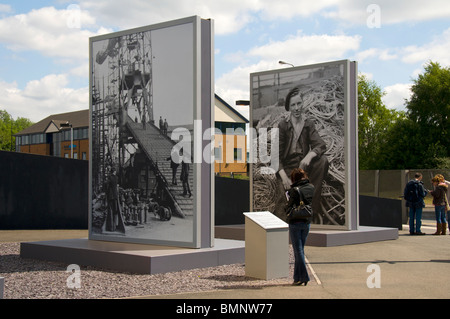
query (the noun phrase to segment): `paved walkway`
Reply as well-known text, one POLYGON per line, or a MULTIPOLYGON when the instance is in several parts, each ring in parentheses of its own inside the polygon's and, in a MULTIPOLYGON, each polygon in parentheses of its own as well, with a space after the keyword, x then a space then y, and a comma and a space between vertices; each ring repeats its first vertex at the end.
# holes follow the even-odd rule
POLYGON ((312 280, 307 286, 296 287, 288 285, 268 287, 261 289, 237 289, 199 293, 159 296, 148 296, 142 298, 164 298, 229 299, 237 298, 242 299, 303 299, 307 298, 316 299, 416 299, 430 299, 450 298, 450 236, 432 236, 436 228, 424 225, 422 231, 428 234, 424 236, 410 236, 407 227, 400 231, 398 240, 393 240, 354 245, 331 247, 313 247, 307 246, 305 250, 311 268, 316 275, 318 280, 312 280), (374 279, 379 273, 378 281, 374 279), (380 288, 375 287, 378 282, 380 288))
MULTIPOLYGON (((428 235, 422 236, 410 236, 406 224, 399 233, 399 238, 395 240, 376 242, 363 244, 332 247, 312 247, 308 245, 305 249, 313 280, 307 286, 295 287, 288 285, 267 286, 261 289, 235 289, 183 294, 150 296, 140 297, 146 299, 288 299, 292 298, 299 299, 311 298, 318 299, 354 299, 363 298, 368 299, 429 298, 433 299, 450 298, 450 236, 433 236, 435 229, 433 220, 424 221, 423 231, 428 235)), ((13 241, 29 241, 87 237, 87 230, 54 230, 52 231, 0 231, 0 242, 13 241)))

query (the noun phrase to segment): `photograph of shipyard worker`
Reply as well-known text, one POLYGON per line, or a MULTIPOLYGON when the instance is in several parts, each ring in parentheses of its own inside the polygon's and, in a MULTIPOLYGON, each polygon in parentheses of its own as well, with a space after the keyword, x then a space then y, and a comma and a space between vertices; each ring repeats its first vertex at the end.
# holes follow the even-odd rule
POLYGON ((435 207, 436 225, 437 231, 432 235, 446 235, 447 222, 446 217, 446 207, 447 201, 446 194, 449 186, 445 182, 445 178, 441 175, 437 175, 431 179, 434 189, 434 190, 429 191, 433 198, 433 204, 435 207))
MULTIPOLYGON (((183 192, 182 196, 186 196, 191 197, 192 195, 189 183, 189 173, 190 167, 188 162, 183 158, 181 162, 181 170, 180 179, 182 183, 183 188, 183 192)), ((184 149, 182 148, 179 152, 179 156, 183 156, 183 153, 184 149)))
POLYGON ((109 171, 109 175, 107 176, 105 188, 108 208, 107 212, 106 225, 106 231, 116 231, 125 232, 123 224, 122 217, 120 213, 119 202, 118 179, 115 168, 113 166, 109 171))
POLYGON ((417 172, 412 180, 408 182, 404 190, 404 199, 405 197, 407 207, 409 207, 409 231, 411 235, 425 235, 425 233, 421 232, 422 215, 423 207, 425 207, 424 198, 428 193, 425 189, 423 185, 422 178, 422 174, 417 172))
POLYGON ((168 134, 168 124, 167 119, 165 119, 163 125, 163 134, 166 135, 168 134))
POLYGON ((172 155, 165 159, 168 161, 170 160, 170 166, 172 170, 172 185, 177 185, 177 179, 176 177, 177 171, 179 164, 173 161, 175 160, 172 159, 172 155))
POLYGON ((160 116, 159 123, 160 135, 164 133, 164 122, 162 118, 162 116, 160 116))
POLYGON ((324 216, 324 209, 321 203, 322 182, 328 173, 329 162, 327 158, 324 154, 326 150, 326 145, 316 129, 313 121, 304 117, 304 103, 305 97, 310 93, 299 87, 295 87, 287 94, 285 102, 285 109, 291 113, 286 119, 282 119, 278 124, 279 132, 279 168, 277 174, 277 197, 274 214, 284 220, 284 208, 286 201, 285 192, 290 189, 292 183, 289 176, 294 168, 301 168, 306 172, 312 185, 314 185, 315 189, 312 201, 312 206, 315 216, 324 216))

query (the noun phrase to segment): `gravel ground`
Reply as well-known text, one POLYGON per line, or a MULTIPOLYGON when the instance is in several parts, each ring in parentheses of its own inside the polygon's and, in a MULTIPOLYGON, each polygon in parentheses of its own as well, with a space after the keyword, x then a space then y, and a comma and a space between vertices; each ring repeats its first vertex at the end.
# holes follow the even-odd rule
POLYGON ((80 267, 81 288, 68 288, 67 280, 71 273, 67 272, 67 264, 20 258, 20 243, 0 243, 0 277, 5 277, 4 292, 4 299, 79 299, 122 298, 137 296, 159 295, 228 289, 257 288, 290 284, 292 280, 293 254, 290 249, 290 273, 288 278, 268 280, 259 280, 245 276, 245 264, 237 264, 206 268, 187 270, 162 274, 146 275, 117 272, 90 267, 80 267))

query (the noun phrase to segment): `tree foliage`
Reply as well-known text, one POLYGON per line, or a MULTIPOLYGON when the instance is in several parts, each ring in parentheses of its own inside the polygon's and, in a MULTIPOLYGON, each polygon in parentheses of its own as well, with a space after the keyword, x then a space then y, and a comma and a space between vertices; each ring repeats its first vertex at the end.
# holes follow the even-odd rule
POLYGON ((4 110, 0 110, 0 150, 13 151, 15 150, 15 138, 13 135, 34 124, 28 119, 20 117, 15 120, 12 117, 8 112, 4 110))
POLYGON ((382 159, 388 169, 408 169, 449 168, 449 149, 448 144, 450 125, 449 119, 450 113, 450 69, 441 67, 438 63, 430 62, 424 67, 424 73, 419 75, 417 79, 413 80, 412 93, 410 99, 406 101, 406 118, 392 126, 384 147, 389 151, 382 159))
POLYGON ((383 146, 391 127, 402 117, 402 113, 393 110, 389 110, 382 101, 382 97, 386 94, 374 81, 368 80, 366 76, 360 74, 358 78, 358 107, 359 161, 360 169, 377 169, 384 164, 380 161, 380 156, 385 150, 383 146))

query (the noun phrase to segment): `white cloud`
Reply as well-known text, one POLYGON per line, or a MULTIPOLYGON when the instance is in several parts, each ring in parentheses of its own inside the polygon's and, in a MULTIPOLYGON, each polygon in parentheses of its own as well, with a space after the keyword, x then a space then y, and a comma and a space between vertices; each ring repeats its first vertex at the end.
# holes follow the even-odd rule
POLYGON ((181 1, 177 0, 153 1, 129 0, 125 2, 119 0, 101 1, 83 0, 78 2, 81 7, 89 12, 105 25, 112 25, 122 29, 126 29, 169 21, 196 15, 200 16, 201 18, 214 20, 215 30, 216 34, 226 34, 236 32, 240 30, 246 25, 254 21, 253 13, 260 7, 258 0, 246 0, 208 1, 186 0, 181 1))
MULTIPOLYGON (((277 22, 299 18, 311 17, 317 15, 335 20, 346 25, 367 25, 368 20, 373 17, 373 11, 368 10, 370 5, 374 4, 374 0, 362 0, 358 1, 350 0, 285 0, 281 1, 263 0, 236 0, 218 1, 196 0, 177 0, 153 1, 129 0, 125 2, 118 0, 102 1, 82 0, 78 2, 81 7, 100 20, 102 24, 126 29, 146 25, 197 15, 205 19, 209 18, 215 20, 215 32, 219 35, 235 33, 256 22, 277 22)), ((387 0, 377 0, 376 5, 379 10, 379 18, 381 25, 405 22, 417 22, 450 17, 450 2, 446 0, 408 0, 393 1, 387 0)))
POLYGON ((398 58, 398 55, 394 53, 390 53, 391 49, 385 49, 371 48, 358 52, 356 55, 356 60, 361 63, 362 62, 367 59, 373 58, 377 58, 383 61, 393 60, 398 58))
MULTIPOLYGON (((112 26, 121 30, 195 15, 215 20, 215 35, 225 35, 241 31, 246 27, 263 23, 274 23, 317 15, 328 17, 343 23, 365 25, 370 14, 367 9, 373 0, 362 0, 357 2, 350 0, 286 0, 282 1, 250 0, 211 1, 201 0, 176 0, 154 1, 130 0, 125 2, 117 0, 82 0, 77 2, 82 10, 78 11, 81 28, 68 27, 68 23, 75 13, 71 10, 58 10, 52 7, 41 8, 24 14, 0 18, 0 41, 12 50, 26 50, 39 52, 43 55, 56 58, 59 62, 68 61, 68 70, 32 81, 21 91, 15 82, 3 82, 0 91, 0 106, 14 105, 21 116, 43 118, 40 108, 47 114, 68 111, 62 107, 77 109, 88 108, 88 89, 69 89, 68 74, 88 78, 88 38, 95 35, 112 32, 112 26)), ((216 80, 216 92, 233 106, 236 99, 249 99, 249 73, 279 68, 278 59, 298 65, 348 58, 350 51, 360 62, 371 57, 384 61, 398 59, 405 63, 424 63, 430 59, 450 66, 450 29, 424 45, 390 49, 371 48, 354 54, 360 48, 362 40, 360 36, 320 34, 316 35, 298 33, 286 39, 278 39, 245 52, 228 55, 228 60, 239 65, 216 80)), ((399 1, 380 0, 376 2, 380 9, 381 27, 385 24, 422 21, 450 17, 450 0, 432 0, 425 2, 421 0, 399 1)), ((398 84, 386 88, 387 106, 403 105, 402 97, 408 97, 405 88, 398 84)), ((0 4, 0 17, 12 12, 11 6, 0 4)))
POLYGON ((401 110, 405 110, 405 99, 409 99, 411 95, 411 84, 397 83, 399 84, 392 85, 384 88, 386 95, 382 99, 387 108, 392 109, 401 110))
POLYGON ((324 14, 325 17, 333 18, 350 25, 352 24, 367 25, 368 21, 373 21, 374 18, 379 19, 381 28, 386 24, 393 24, 405 22, 418 22, 450 17, 450 2, 447 0, 431 0, 427 1, 417 0, 399 0, 395 1, 387 0, 362 0, 358 1, 348 0, 341 0, 334 8, 330 7, 324 14), (376 10, 369 6, 374 4, 376 5, 376 10), (373 16, 379 14, 379 17, 373 16))
POLYGON ((307 0, 286 0, 280 1, 264 0, 260 0, 259 3, 260 4, 259 9, 262 13, 262 17, 269 20, 287 19, 291 19, 295 17, 307 17, 317 13, 325 9, 339 5, 339 0, 317 0, 313 1, 307 0))
POLYGON ((303 35, 300 30, 295 37, 293 36, 284 41, 277 41, 251 49, 248 55, 260 57, 265 60, 273 61, 284 60, 295 65, 301 65, 327 61, 333 59, 339 59, 344 58, 346 53, 358 49, 360 44, 361 39, 359 36, 331 35, 303 35))
POLYGON ((75 89, 67 88, 66 86, 68 82, 67 75, 59 74, 60 75, 52 74, 46 76, 39 80, 34 80, 27 83, 26 87, 22 91, 18 88, 17 83, 0 82, 0 108, 5 110, 13 116, 13 118, 22 117, 28 118, 35 122, 40 120, 49 115, 89 108, 89 95, 88 88, 75 89))
MULTIPOLYGON (((0 20, 0 42, 5 43, 9 49, 16 51, 30 50, 39 52, 46 56, 53 57, 58 57, 84 59, 88 57, 88 38, 97 34, 85 29, 72 27, 70 22, 74 13, 72 10, 58 10, 52 7, 46 7, 37 10, 33 10, 26 14, 22 14, 8 17, 0 20)), ((92 26, 96 20, 85 11, 80 11, 75 14, 79 14, 80 26, 92 26)))
POLYGON ((0 4, 0 13, 8 13, 12 12, 12 9, 10 5, 4 4, 0 4))
POLYGON ((282 68, 278 61, 283 60, 296 65, 304 65, 325 62, 338 59, 344 59, 346 54, 350 51, 359 49, 360 41, 360 36, 347 36, 339 35, 335 36, 325 35, 303 35, 300 31, 296 36, 290 37, 284 41, 277 41, 261 46, 252 48, 248 53, 240 52, 242 64, 225 74, 216 80, 216 92, 225 100, 230 103, 240 99, 249 100, 249 74, 251 73, 282 68), (258 60, 258 62, 250 63, 252 59, 258 60))
POLYGON ((401 50, 403 56, 402 61, 406 63, 414 63, 421 62, 425 63, 430 60, 434 61, 438 61, 445 65, 450 65, 450 27, 440 35, 436 37, 432 41, 421 46, 412 45, 406 47, 401 50))

